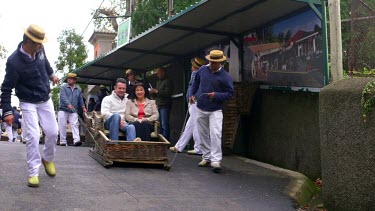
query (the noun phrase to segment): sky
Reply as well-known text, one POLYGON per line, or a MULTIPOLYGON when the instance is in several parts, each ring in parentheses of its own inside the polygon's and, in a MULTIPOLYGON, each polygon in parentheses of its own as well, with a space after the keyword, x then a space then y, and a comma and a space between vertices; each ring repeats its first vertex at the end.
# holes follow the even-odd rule
MULTIPOLYGON (((91 12, 99 7, 103 0, 66 0, 62 1, 46 0, 36 0, 32 1, 28 0, 13 0, 9 1, 2 1, 0 8, 0 26, 1 30, 0 37, 0 42, 6 49, 8 51, 7 56, 16 50, 17 45, 22 41, 24 30, 31 24, 35 24, 41 26, 46 32, 46 37, 48 38, 48 42, 44 44, 47 57, 53 69, 55 70, 55 66, 54 64, 57 59, 59 52, 59 45, 57 41, 58 37, 64 29, 75 29, 77 34, 81 35, 83 33, 84 40, 86 46, 89 51, 88 56, 88 61, 93 60, 93 46, 88 41, 94 30, 94 26, 92 22, 91 23, 84 33, 83 32, 90 21, 91 17, 91 12)), ((0 84, 2 83, 5 73, 5 65, 6 59, 0 60, 0 84)), ((104 0, 103 6, 108 6, 110 0, 104 0)))
POLYGON ((280 32, 284 32, 285 35, 289 29, 290 29, 292 37, 298 30, 309 31, 313 31, 315 26, 316 25, 321 26, 321 21, 318 16, 317 16, 313 10, 309 10, 309 11, 304 12, 293 17, 277 22, 273 27, 273 33, 277 36, 280 32))

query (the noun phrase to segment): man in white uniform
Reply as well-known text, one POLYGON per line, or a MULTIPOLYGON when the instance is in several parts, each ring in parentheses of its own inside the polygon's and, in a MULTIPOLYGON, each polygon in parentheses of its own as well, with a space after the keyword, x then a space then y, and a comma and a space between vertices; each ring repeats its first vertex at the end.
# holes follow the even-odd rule
POLYGON ((193 83, 190 92, 190 102, 192 103, 197 102, 197 123, 198 129, 202 142, 201 147, 203 155, 202 156, 202 161, 197 165, 200 167, 206 167, 210 162, 214 172, 216 172, 222 169, 220 163, 222 159, 221 141, 222 133, 222 120, 223 122, 222 106, 225 101, 233 97, 234 93, 233 80, 227 71, 223 68, 222 64, 226 59, 222 51, 218 50, 213 50, 205 57, 209 61, 209 65, 202 66, 199 70, 193 83))
POLYGON ((69 73, 67 76, 67 84, 62 85, 60 89, 60 102, 58 115, 58 119, 60 135, 60 146, 67 146, 66 135, 66 131, 67 121, 69 121, 73 137, 74 146, 79 146, 83 143, 80 140, 79 128, 78 113, 79 108, 82 108, 83 112, 87 112, 83 101, 82 92, 80 88, 76 85, 76 81, 77 75, 74 73, 69 73))
MULTIPOLYGON (((197 154, 202 154, 200 146, 201 142, 198 131, 196 117, 196 103, 191 103, 193 104, 189 104, 189 114, 190 116, 186 123, 184 130, 182 134, 174 147, 170 147, 169 149, 173 152, 177 153, 182 151, 186 146, 192 137, 193 137, 194 141, 194 149, 188 151, 188 154, 194 155, 197 154)), ((190 88, 194 81, 199 68, 203 65, 207 64, 206 63, 202 58, 196 57, 191 60, 191 64, 192 64, 191 68, 192 72, 190 81, 186 96, 188 101, 190 97, 189 92, 190 88)))
POLYGON ((20 106, 23 116, 22 120, 23 132, 23 137, 27 143, 27 159, 29 179, 28 180, 28 187, 39 187, 39 168, 42 163, 44 165, 46 172, 49 176, 56 176, 55 166, 53 162, 58 133, 58 129, 53 104, 49 96, 50 90, 50 80, 55 84, 59 81, 49 63, 43 47, 43 43, 47 42, 44 30, 38 26, 31 24, 24 32, 23 40, 7 60, 6 67, 6 74, 1 89, 1 98, 4 120, 8 125, 12 125, 14 121, 14 117, 11 105, 11 97, 12 89, 15 88, 15 92, 20 101, 20 106), (45 134, 45 143, 42 155, 40 155, 38 147, 40 138, 39 123, 45 134))

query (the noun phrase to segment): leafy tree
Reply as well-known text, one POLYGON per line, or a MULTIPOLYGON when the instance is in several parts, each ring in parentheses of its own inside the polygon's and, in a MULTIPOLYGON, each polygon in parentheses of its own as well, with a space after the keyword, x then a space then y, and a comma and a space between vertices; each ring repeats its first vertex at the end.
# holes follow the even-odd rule
MULTIPOLYGON (((349 59, 350 38, 350 22, 348 21, 344 21, 346 22, 342 22, 342 40, 343 60, 343 67, 344 71, 348 71, 349 69, 349 62, 348 57, 349 59)), ((350 1, 352 0, 341 0, 340 5, 341 15, 341 19, 344 20, 348 20, 350 17, 350 1)))
POLYGON ((288 30, 285 36, 285 40, 288 41, 292 38, 291 32, 292 31, 288 30))
MULTIPOLYGON (((102 17, 115 17, 128 15, 130 11, 127 11, 126 8, 129 0, 110 0, 110 5, 112 5, 108 8, 100 8, 97 10, 92 12, 93 16, 95 13, 94 24, 97 29, 105 27, 107 28, 111 28, 115 31, 117 32, 118 28, 118 22, 120 22, 126 19, 126 17, 112 18, 98 18, 99 16, 102 17)), ((136 1, 132 2, 136 4, 136 1)))
POLYGON ((142 0, 144 1, 139 1, 135 10, 132 15, 132 35, 134 36, 139 34, 145 31, 151 27, 159 23, 167 18, 167 0, 142 0))
POLYGON ((188 7, 195 4, 198 1, 196 0, 174 0, 174 12, 177 13, 178 13, 184 10, 188 7))
POLYGON ((55 62, 57 69, 65 71, 64 73, 70 72, 84 65, 86 59, 87 59, 88 55, 86 47, 83 42, 83 38, 76 33, 74 29, 63 30, 58 39, 60 52, 59 53, 58 60, 59 61, 55 62))
POLYGON ((53 89, 52 87, 52 99, 55 111, 58 111, 59 101, 59 95, 61 84, 56 85, 53 89))
MULTIPOLYGON (((97 17, 101 16, 114 17, 120 16, 119 18, 95 18, 94 21, 95 27, 98 29, 104 27, 114 29, 112 30, 117 31, 118 23, 126 18, 121 16, 128 15, 132 10, 132 37, 133 37, 145 31, 151 27, 159 23, 163 20, 167 19, 167 10, 168 0, 134 0, 132 7, 127 10, 127 5, 129 5, 129 0, 111 0, 110 2, 111 6, 108 8, 99 8, 99 10, 91 12, 97 17)), ((197 0, 174 0, 174 13, 178 13, 197 2, 197 0)))
POLYGON ((375 2, 368 0, 363 1, 355 0, 340 0, 341 14, 342 24, 343 62, 344 71, 354 71, 366 74, 366 69, 375 69, 375 59, 374 40, 375 28, 373 24, 373 19, 367 17, 374 16, 375 2))
MULTIPOLYGON (((167 9, 168 5, 168 0, 139 0, 136 8, 132 15, 132 36, 135 36, 145 31, 155 25, 159 23, 163 20, 167 19, 168 15, 167 9)), ((195 4, 198 0, 174 0, 174 10, 173 8, 174 13, 178 13, 185 9, 189 6, 195 4)))
POLYGON ((278 36, 277 34, 278 42, 284 43, 285 39, 285 35, 284 32, 279 32, 278 36))
POLYGON ((318 32, 321 33, 322 28, 317 24, 314 26, 314 32, 318 32))
MULTIPOLYGON (((59 53, 58 60, 55 64, 58 70, 62 70, 64 75, 84 65, 86 59, 87 59, 88 55, 86 47, 83 42, 83 38, 76 33, 74 29, 67 29, 63 30, 58 38, 60 52, 59 53)), ((59 103, 59 91, 61 84, 59 84, 53 88, 52 93, 52 99, 56 110, 59 103)), ((83 91, 86 87, 85 85, 80 85, 83 91)))
POLYGON ((6 58, 6 54, 7 52, 5 48, 0 44, 0 59, 5 59, 6 58))

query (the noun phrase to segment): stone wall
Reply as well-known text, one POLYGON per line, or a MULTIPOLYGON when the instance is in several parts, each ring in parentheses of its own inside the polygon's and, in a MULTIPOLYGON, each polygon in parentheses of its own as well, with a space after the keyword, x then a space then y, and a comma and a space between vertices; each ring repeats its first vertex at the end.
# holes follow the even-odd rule
POLYGON ((368 115, 366 123, 364 123, 361 117, 362 108, 361 103, 361 96, 363 88, 371 79, 355 78, 342 80, 325 87, 320 94, 320 120, 322 171, 323 179, 323 197, 325 206, 330 210, 373 210, 375 206, 375 111, 368 115))
POLYGON ((257 90, 253 102, 251 114, 247 116, 243 116, 240 125, 239 133, 234 148, 234 152, 248 157, 257 160, 275 165, 284 168, 300 172, 306 175, 311 179, 315 179, 321 176, 320 149, 319 124, 319 97, 318 93, 267 90, 257 90))

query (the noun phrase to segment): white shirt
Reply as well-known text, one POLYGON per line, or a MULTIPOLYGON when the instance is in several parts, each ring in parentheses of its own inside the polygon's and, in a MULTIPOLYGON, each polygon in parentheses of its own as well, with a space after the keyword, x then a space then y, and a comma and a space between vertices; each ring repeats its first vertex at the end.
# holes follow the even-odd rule
POLYGON ((24 52, 23 46, 22 44, 20 49, 21 53, 22 53, 28 56, 29 58, 34 59, 34 57, 33 57, 25 51, 24 52))
POLYGON ((125 94, 123 99, 119 98, 115 91, 112 91, 112 94, 103 98, 101 106, 101 113, 104 119, 105 120, 106 120, 111 117, 114 113, 118 113, 121 117, 122 120, 125 120, 125 114, 126 104, 128 100, 127 96, 129 95, 127 94, 125 94))

